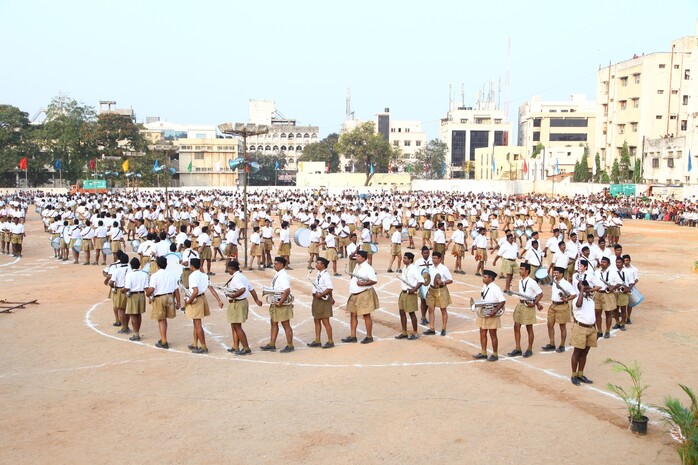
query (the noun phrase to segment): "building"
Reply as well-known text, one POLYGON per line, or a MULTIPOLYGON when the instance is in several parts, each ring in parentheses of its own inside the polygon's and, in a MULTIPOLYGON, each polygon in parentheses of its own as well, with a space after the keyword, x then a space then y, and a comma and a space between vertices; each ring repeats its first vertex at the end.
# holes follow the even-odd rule
POLYGON ((277 111, 273 100, 249 100, 249 122, 261 125, 267 125, 271 128, 268 133, 256 136, 247 137, 248 153, 256 152, 266 155, 277 155, 284 159, 286 170, 297 171, 298 160, 302 154, 304 147, 311 143, 319 142, 319 126, 298 126, 296 120, 286 118, 277 111))
POLYGON ((480 148, 490 148, 501 146, 509 146, 512 129, 511 123, 506 120, 504 111, 497 109, 490 103, 484 103, 476 108, 463 106, 451 108, 445 118, 441 119, 440 134, 441 140, 449 146, 445 162, 452 178, 475 178, 475 151, 480 148))
POLYGON ((131 108, 116 108, 116 101, 107 100, 99 101, 99 108, 98 113, 99 115, 106 114, 117 114, 129 118, 132 122, 136 123, 136 116, 135 111, 131 108))
POLYGON ((526 156, 525 147, 517 146, 497 146, 490 148, 478 148, 475 150, 474 169, 474 178, 478 180, 517 180, 528 179, 528 161, 526 161, 526 156))
MULTIPOLYGON (((672 42, 668 52, 659 52, 638 56, 599 69, 597 80, 597 110, 596 143, 603 167, 609 172, 615 159, 619 159, 623 143, 627 142, 631 157, 631 171, 636 157, 643 153, 642 141, 664 138, 685 138, 690 131, 689 123, 696 120, 689 108, 696 108, 692 103, 697 97, 692 71, 697 71, 695 66, 698 49, 698 27, 695 35, 680 38, 672 42)), ((661 143, 652 149, 659 149, 661 143)))
POLYGON ((178 182, 180 187, 193 186, 238 186, 240 170, 231 170, 228 162, 243 155, 243 147, 242 140, 237 138, 181 138, 174 141, 178 155, 178 182))
POLYGON ((519 107, 518 136, 518 144, 524 147, 526 156, 530 159, 536 148, 540 143, 544 148, 544 152, 540 157, 540 163, 545 156, 545 167, 546 175, 555 174, 555 168, 559 166, 560 173, 573 172, 575 163, 581 160, 586 147, 590 148, 588 162, 591 168, 594 158, 596 123, 596 111, 595 102, 587 100, 585 95, 581 94, 571 95, 570 101, 542 101, 540 96, 535 96, 529 101, 519 107))
POLYGON ((392 120, 389 108, 385 108, 384 112, 376 114, 376 129, 395 149, 399 149, 403 156, 402 158, 405 164, 415 161, 416 152, 426 145, 427 141, 427 134, 421 130, 421 121, 417 120, 392 120))

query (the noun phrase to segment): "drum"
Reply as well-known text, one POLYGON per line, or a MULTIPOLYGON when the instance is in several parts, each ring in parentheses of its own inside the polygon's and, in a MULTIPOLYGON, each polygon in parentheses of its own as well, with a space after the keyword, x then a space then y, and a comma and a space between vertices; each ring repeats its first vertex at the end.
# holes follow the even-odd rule
POLYGON ((310 235, 311 231, 307 228, 299 228, 294 234, 294 241, 297 246, 302 247, 308 248, 310 245, 310 235))
POLYGON ((638 287, 634 286, 631 291, 630 295, 629 296, 629 305, 630 307, 634 307, 638 305, 643 302, 644 298, 644 297, 637 288, 638 287))
POLYGON ((429 272, 427 268, 424 268, 421 272, 422 276, 424 280, 424 284, 420 287, 419 291, 422 299, 426 300, 427 295, 431 281, 431 277, 429 272))
POLYGON ((373 254, 379 253, 378 252, 378 247, 377 243, 372 243, 374 242, 370 243, 370 247, 373 254))
POLYGON ((112 254, 111 245, 109 242, 107 242, 102 246, 101 250, 103 254, 103 255, 107 256, 112 254))
POLYGON ((525 234, 525 233, 524 229, 520 228, 518 228, 514 230, 515 233, 517 238, 519 238, 525 234))
POLYGON ((386 232, 390 230, 391 223, 391 219, 388 217, 387 217, 383 219, 382 224, 383 231, 386 232))
POLYGON ((137 253, 138 251, 139 245, 140 247, 141 241, 138 239, 133 239, 135 240, 131 241, 131 246, 134 253, 137 253))
POLYGON ((477 230, 473 229, 470 231, 470 235, 472 239, 475 239, 479 234, 477 230))
POLYGON ((60 247, 60 237, 57 237, 52 240, 50 240, 51 247, 55 250, 58 250, 60 247))
POLYGON ((221 254, 225 256, 228 244, 226 240, 222 240, 221 243, 218 248, 221 254))
POLYGON ((402 228, 401 233, 401 240, 404 242, 409 241, 409 235, 408 228, 404 227, 406 228, 402 228))
POLYGON ((548 274, 548 270, 546 268, 542 267, 537 270, 535 274, 535 278, 538 280, 541 285, 548 285, 552 283, 552 277, 548 274))
POLYGON ((81 251, 82 238, 76 238, 73 246, 73 250, 77 253, 80 253, 81 251))
POLYGON ((602 223, 598 223, 594 228, 596 232, 597 237, 600 238, 604 237, 606 232, 604 225, 602 223))
POLYGON ((273 234, 274 232, 274 235, 278 237, 280 236, 281 228, 275 228, 273 234))
POLYGON ((527 228, 525 231, 526 236, 530 239, 532 236, 534 232, 532 228, 527 228))

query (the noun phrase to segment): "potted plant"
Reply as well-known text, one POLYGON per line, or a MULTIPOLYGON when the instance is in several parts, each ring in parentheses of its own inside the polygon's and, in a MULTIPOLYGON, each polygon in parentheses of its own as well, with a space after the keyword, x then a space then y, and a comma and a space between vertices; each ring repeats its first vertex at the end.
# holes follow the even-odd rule
POLYGON ((691 401, 690 407, 683 406, 678 399, 670 397, 665 398, 663 406, 657 407, 666 416, 665 421, 670 427, 669 431, 674 440, 678 441, 677 451, 681 460, 681 465, 698 465, 698 399, 691 389, 684 385, 680 384, 680 386, 687 395, 691 401))
POLYGON ((693 265, 693 271, 696 273, 698 273, 698 260, 696 260, 693 265))
POLYGON ((644 436, 647 432, 648 417, 644 415, 646 407, 642 402, 643 395, 648 387, 641 384, 641 379, 642 371, 636 360, 631 365, 609 358, 603 362, 610 365, 614 371, 627 373, 631 379, 632 385, 627 389, 621 386, 609 383, 607 387, 610 391, 619 396, 625 403, 628 410, 628 417, 630 425, 630 429, 633 433, 644 436))

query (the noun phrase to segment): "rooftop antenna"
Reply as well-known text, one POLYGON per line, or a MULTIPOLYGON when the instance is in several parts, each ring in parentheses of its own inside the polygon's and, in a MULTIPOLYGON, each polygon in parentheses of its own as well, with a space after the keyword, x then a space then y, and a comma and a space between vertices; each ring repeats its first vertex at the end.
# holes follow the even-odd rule
POLYGON ((451 111, 453 110, 452 93, 452 86, 450 82, 449 85, 449 111, 451 111))
POLYGON ((464 107, 465 107, 464 92, 464 85, 465 84, 461 83, 461 106, 464 107))
POLYGON ((347 90, 345 115, 345 119, 348 120, 353 120, 354 118, 354 112, 352 111, 351 104, 351 90, 348 86, 347 90))

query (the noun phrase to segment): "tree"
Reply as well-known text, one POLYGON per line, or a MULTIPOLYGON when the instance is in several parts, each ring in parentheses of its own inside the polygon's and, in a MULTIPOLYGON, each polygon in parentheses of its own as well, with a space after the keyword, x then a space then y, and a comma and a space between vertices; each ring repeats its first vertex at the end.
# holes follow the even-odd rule
POLYGON ((429 140, 426 145, 415 153, 415 157, 417 161, 417 165, 413 168, 413 172, 418 173, 423 173, 425 178, 440 179, 444 177, 444 165, 448 148, 447 144, 437 139, 429 140), (424 172, 425 165, 429 170, 424 172))
POLYGON ((630 177, 629 175, 630 163, 631 165, 628 145, 626 140, 624 143, 621 149, 621 154, 619 166, 619 181, 623 183, 628 181, 630 177))
POLYGON ((347 160, 353 163, 357 171, 363 171, 366 175, 365 185, 368 185, 374 173, 379 172, 386 172, 391 160, 397 159, 399 152, 395 151, 385 139, 379 134, 375 132, 375 124, 372 122, 367 122, 359 125, 351 131, 341 135, 335 148, 339 153, 344 155, 347 160))
POLYGON ((635 160, 633 172, 633 183, 641 183, 643 178, 642 167, 641 159, 637 158, 635 160))
POLYGON ((610 181, 615 184, 619 183, 620 174, 620 170, 619 166, 618 159, 615 159, 612 166, 610 181))
POLYGON ((329 160, 330 166, 330 172, 339 172, 340 164, 340 159, 339 154, 335 147, 339 140, 339 134, 333 133, 321 140, 321 141, 309 144, 305 147, 299 161, 319 161, 324 162, 326 166, 329 160))
POLYGON ((580 162, 580 182, 586 182, 590 179, 589 165, 588 161, 589 151, 588 145, 585 145, 583 154, 582 158, 580 162))
POLYGON ((580 169, 580 164, 579 160, 576 160, 573 175, 573 182, 582 182, 582 177, 580 169))
POLYGON ((0 187, 12 187, 16 185, 16 180, 19 160, 25 155, 30 126, 27 112, 22 112, 19 108, 9 105, 0 105, 0 187))
MULTIPOLYGON (((276 179, 276 163, 278 162, 280 170, 285 168, 286 161, 282 154, 268 155, 264 155, 259 152, 253 152, 255 153, 249 154, 250 160, 255 161, 260 165, 259 171, 255 173, 249 173, 249 178, 248 185, 253 186, 271 186, 275 185, 276 179)), ((244 168, 240 168, 239 173, 242 173, 244 168)))
POLYGON ((535 159, 544 149, 545 148, 543 144, 539 142, 533 149, 531 156, 532 159, 535 159))
POLYGON ((146 153, 148 149, 145 137, 141 131, 142 126, 135 124, 129 116, 113 113, 104 113, 99 115, 95 131, 95 140, 99 145, 101 154, 108 157, 113 157, 124 158, 127 152, 137 152, 146 153))

